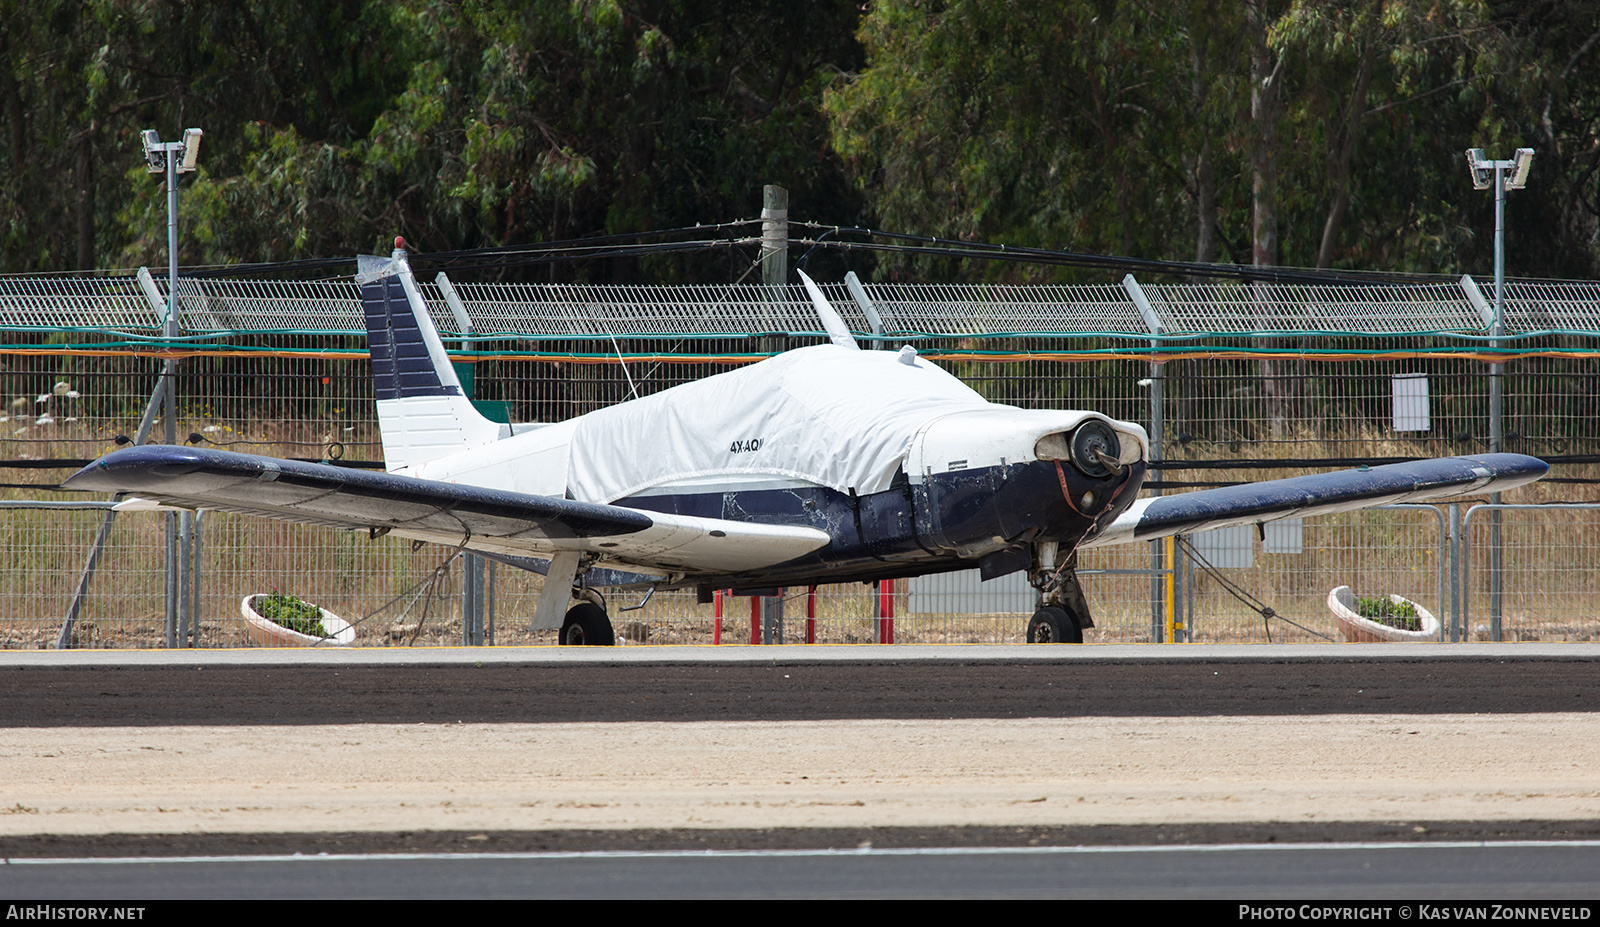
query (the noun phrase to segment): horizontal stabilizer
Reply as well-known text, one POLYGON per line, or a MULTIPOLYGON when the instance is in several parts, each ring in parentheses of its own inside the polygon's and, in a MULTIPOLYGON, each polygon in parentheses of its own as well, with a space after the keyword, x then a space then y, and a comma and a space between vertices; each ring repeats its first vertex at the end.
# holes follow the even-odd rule
POLYGON ((1503 491, 1536 481, 1548 471, 1548 464, 1536 458, 1515 454, 1493 454, 1417 461, 1220 488, 1138 500, 1105 531, 1079 546, 1086 548, 1151 539, 1218 528, 1267 522, 1284 518, 1352 511, 1392 504, 1418 502, 1479 493, 1503 491))
POLYGON ((761 568, 794 559, 828 544, 828 534, 812 528, 757 524, 642 511, 628 508, 223 451, 151 444, 116 451, 82 469, 62 484, 69 489, 137 494, 172 506, 223 511, 333 527, 361 529, 486 552, 520 556, 548 556, 558 550, 594 552, 598 561, 666 571, 731 572, 761 568))

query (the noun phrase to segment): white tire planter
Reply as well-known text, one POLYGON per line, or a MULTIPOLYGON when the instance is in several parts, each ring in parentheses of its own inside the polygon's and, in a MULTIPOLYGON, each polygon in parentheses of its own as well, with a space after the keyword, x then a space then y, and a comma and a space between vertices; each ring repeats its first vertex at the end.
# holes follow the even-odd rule
POLYGON ((240 611, 246 622, 251 639, 259 645, 269 647, 353 646, 356 631, 348 622, 328 611, 319 607, 323 626, 331 635, 325 639, 291 630, 268 620, 255 611, 252 602, 266 594, 247 595, 241 602, 240 611))
POLYGON ((1338 620, 1347 642, 1412 642, 1435 641, 1439 639, 1440 623, 1436 617, 1420 605, 1399 595, 1390 594, 1389 598, 1394 604, 1408 603, 1414 608, 1421 623, 1421 630, 1411 631, 1395 628, 1361 616, 1355 610, 1356 598, 1349 586, 1341 586, 1330 591, 1327 600, 1328 606, 1338 620))

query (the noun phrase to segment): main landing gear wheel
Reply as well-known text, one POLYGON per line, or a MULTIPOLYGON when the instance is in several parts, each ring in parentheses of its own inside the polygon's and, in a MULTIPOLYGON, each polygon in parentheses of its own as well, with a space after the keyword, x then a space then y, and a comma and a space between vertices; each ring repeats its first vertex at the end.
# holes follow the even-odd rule
POLYGON ((1027 643, 1083 643, 1082 630, 1072 615, 1064 609, 1051 606, 1039 609, 1032 617, 1027 627, 1027 643))
POLYGON ((604 610, 595 604, 588 602, 582 602, 570 609, 566 614, 560 633, 559 644, 564 645, 586 645, 611 646, 615 644, 615 638, 612 626, 604 610))

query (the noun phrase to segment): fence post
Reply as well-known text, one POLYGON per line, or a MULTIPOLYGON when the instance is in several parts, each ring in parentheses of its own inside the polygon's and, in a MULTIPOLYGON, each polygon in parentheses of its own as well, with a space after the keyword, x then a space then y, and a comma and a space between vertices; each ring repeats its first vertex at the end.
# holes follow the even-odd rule
POLYGON ((1460 503, 1450 503, 1449 551, 1449 578, 1450 638, 1451 642, 1461 642, 1463 635, 1461 604, 1464 593, 1462 586, 1461 565, 1461 540, 1462 516, 1460 503))
POLYGON ((496 570, 497 562, 493 560, 487 560, 487 585, 484 597, 485 625, 484 643, 493 647, 495 640, 495 608, 496 570))
POLYGON ((1168 568, 1164 578, 1165 589, 1166 631, 1169 642, 1182 643, 1188 641, 1188 629, 1184 619, 1182 608, 1181 561, 1176 537, 1170 536, 1164 539, 1164 553, 1168 568))
POLYGON ((178 553, 176 514, 168 512, 164 517, 165 525, 165 646, 170 649, 178 647, 178 609, 177 605, 178 591, 177 561, 178 553))
POLYGON ((751 643, 764 645, 783 644, 783 590, 779 588, 777 596, 751 596, 751 643))
POLYGON ((763 236, 761 254, 763 284, 770 288, 781 288, 787 285, 788 220, 789 192, 783 187, 769 183, 763 187, 763 207, 761 216, 763 221, 763 236))
POLYGON ((190 605, 189 609, 192 631, 191 646, 196 647, 200 644, 201 618, 203 610, 201 606, 201 582, 202 574, 201 563, 203 510, 196 510, 193 514, 191 523, 190 582, 189 597, 190 605))
MULTIPOLYGON (((1151 578, 1150 596, 1151 610, 1151 642, 1162 642, 1166 637, 1166 596, 1162 574, 1172 566, 1167 564, 1162 540, 1149 541, 1151 578)), ((1163 388, 1164 370, 1152 352, 1149 377, 1150 461, 1154 463, 1163 460, 1163 388)), ((1137 308, 1152 337, 1149 343, 1152 350, 1160 348, 1163 325, 1131 272, 1122 279, 1123 288, 1137 308)), ((1160 487, 1149 490, 1156 496, 1163 494, 1160 487)))
MULTIPOLYGON (((1503 190, 1499 189, 1499 170, 1496 174, 1496 258, 1494 303, 1490 304, 1472 278, 1464 274, 1460 281, 1461 287, 1491 335, 1490 347, 1497 350, 1503 346, 1501 339, 1504 333, 1504 300, 1502 223, 1503 219, 1503 190)), ((1503 553, 1500 509, 1492 508, 1489 512, 1489 560, 1490 637, 1495 641, 1502 640, 1503 553)), ((1496 363, 1489 366, 1489 407, 1488 411, 1489 449, 1492 454, 1503 450, 1503 387, 1504 365, 1496 363)), ((1490 506, 1502 505, 1502 493, 1494 492, 1489 497, 1490 506)))
POLYGON ((183 648, 192 647, 190 586, 192 557, 192 512, 186 510, 178 514, 178 555, 176 573, 177 594, 176 598, 177 646, 183 648))
POLYGON ((483 571, 484 559, 472 553, 464 553, 462 557, 462 645, 467 646, 481 646, 484 642, 483 592, 484 588, 483 571))
MULTIPOLYGON (((174 177, 169 170, 168 184, 169 204, 168 244, 169 260, 168 290, 165 300, 161 300, 159 290, 147 268, 141 267, 137 275, 138 282, 147 300, 162 320, 162 332, 169 348, 178 331, 176 240, 177 197, 174 177)), ((165 580, 165 641, 168 648, 178 647, 179 623, 185 618, 179 614, 181 593, 178 537, 179 527, 177 516, 169 512, 165 518, 166 575, 165 580)), ((176 362, 170 358, 163 362, 160 382, 140 430, 141 437, 134 443, 142 444, 155 409, 160 405, 163 409, 165 443, 172 445, 177 443, 175 384, 176 362)))
POLYGON ((466 646, 472 645, 471 618, 473 609, 472 600, 472 585, 471 581, 472 571, 470 561, 473 555, 465 552, 462 557, 461 610, 462 614, 461 623, 461 645, 466 646))

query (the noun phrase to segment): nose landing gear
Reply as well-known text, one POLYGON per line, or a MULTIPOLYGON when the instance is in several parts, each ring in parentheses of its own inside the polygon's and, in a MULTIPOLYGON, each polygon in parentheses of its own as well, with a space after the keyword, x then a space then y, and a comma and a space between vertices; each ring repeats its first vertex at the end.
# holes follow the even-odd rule
POLYGON ((1049 606, 1039 609, 1030 619, 1027 630, 1027 643, 1082 643, 1083 639, 1082 629, 1073 615, 1065 609, 1057 606, 1049 606))
POLYGON ((1038 547, 1039 562, 1030 573, 1030 582, 1041 594, 1040 606, 1028 623, 1027 643, 1083 643, 1083 630, 1094 626, 1084 594, 1076 576, 1077 552, 1073 549, 1058 561, 1055 542, 1048 542, 1038 547))

